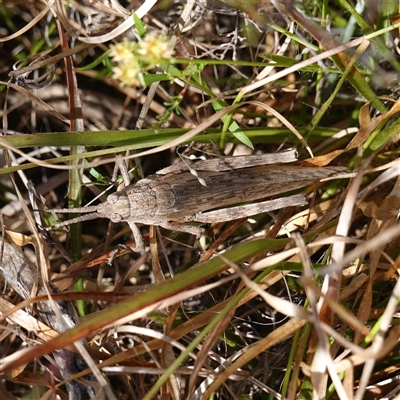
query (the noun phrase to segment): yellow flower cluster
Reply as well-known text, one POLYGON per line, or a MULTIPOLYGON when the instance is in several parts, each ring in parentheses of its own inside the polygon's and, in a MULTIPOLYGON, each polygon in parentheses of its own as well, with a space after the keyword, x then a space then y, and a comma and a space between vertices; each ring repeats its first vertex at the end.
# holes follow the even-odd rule
POLYGON ((157 60, 164 59, 168 60, 172 58, 174 53, 173 47, 171 45, 167 36, 158 33, 154 31, 146 35, 143 41, 139 42, 138 45, 137 53, 141 55, 149 58, 149 60, 155 59, 157 60))
POLYGON ((145 38, 137 43, 131 41, 125 40, 115 45, 110 46, 110 56, 116 64, 112 69, 114 79, 118 79, 123 86, 140 86, 140 74, 154 67, 162 60, 167 60, 171 61, 174 52, 167 36, 155 32, 149 32, 145 38))

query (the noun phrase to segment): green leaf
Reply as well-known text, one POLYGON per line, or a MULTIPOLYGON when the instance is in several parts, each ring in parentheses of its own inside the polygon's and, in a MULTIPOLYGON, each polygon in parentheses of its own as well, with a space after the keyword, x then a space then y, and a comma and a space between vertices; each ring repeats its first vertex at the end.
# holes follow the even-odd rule
POLYGON ((109 180, 100 173, 94 168, 90 168, 89 170, 89 174, 94 177, 97 183, 108 184, 109 182, 109 180))
POLYGON ((145 88, 154 82, 167 81, 171 79, 171 76, 168 74, 139 74, 139 78, 142 85, 145 88))
POLYGON ((290 67, 298 63, 299 62, 291 58, 285 56, 270 54, 260 53, 259 56, 264 59, 268 60, 273 61, 276 63, 280 66, 290 67))
POLYGON ((137 32, 142 39, 145 35, 147 30, 147 27, 137 15, 136 13, 133 13, 133 17, 135 25, 137 32))
MULTIPOLYGON (((229 129, 234 136, 242 143, 254 150, 254 147, 252 143, 248 137, 244 134, 242 130, 238 129, 239 130, 232 131, 231 128, 233 124, 231 124, 229 128, 229 129)), ((237 125, 235 121, 234 124, 236 124, 237 125)))
POLYGON ((166 62, 161 62, 160 65, 163 70, 171 76, 176 77, 181 77, 183 72, 174 66, 166 62))
MULTIPOLYGON (((232 120, 228 128, 231 133, 242 143, 249 147, 249 148, 254 149, 252 142, 250 140, 243 132, 240 128, 236 121, 232 120)), ((224 107, 219 100, 217 100, 212 102, 213 107, 216 112, 221 110, 224 107)), ((222 122, 226 123, 225 122, 227 118, 227 116, 225 116, 221 118, 222 122)))
POLYGON ((104 61, 108 59, 109 54, 111 50, 107 50, 109 51, 104 52, 101 56, 96 59, 91 63, 79 68, 78 67, 78 71, 86 71, 94 69, 95 67, 104 61))
POLYGON ((182 72, 183 76, 193 76, 193 78, 197 83, 201 83, 199 79, 199 74, 204 68, 205 64, 189 64, 187 68, 182 72))
POLYGON ((377 132, 371 140, 367 141, 365 145, 365 148, 369 147, 372 151, 374 151, 384 144, 389 142, 398 135, 400 127, 400 120, 396 120, 393 124, 388 127, 377 132))

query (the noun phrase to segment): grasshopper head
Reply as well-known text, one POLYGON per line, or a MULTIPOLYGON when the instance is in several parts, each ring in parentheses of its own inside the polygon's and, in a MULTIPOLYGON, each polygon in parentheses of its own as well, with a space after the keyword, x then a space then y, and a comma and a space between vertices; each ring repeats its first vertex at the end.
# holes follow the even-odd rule
POLYGON ((123 192, 116 192, 108 196, 106 202, 102 203, 97 206, 97 213, 100 218, 107 218, 116 223, 127 220, 130 216, 131 213, 129 200, 127 195, 123 192))

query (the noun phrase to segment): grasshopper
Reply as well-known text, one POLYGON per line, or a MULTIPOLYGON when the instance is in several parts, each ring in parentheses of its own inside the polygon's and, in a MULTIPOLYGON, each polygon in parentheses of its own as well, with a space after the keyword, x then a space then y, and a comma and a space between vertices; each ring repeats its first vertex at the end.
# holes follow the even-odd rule
POLYGON ((198 160, 190 164, 186 161, 163 169, 155 174, 130 185, 127 170, 124 176, 125 189, 111 194, 107 197, 106 201, 98 205, 80 208, 62 209, 54 209, 58 213, 88 213, 88 214, 57 224, 53 227, 60 227, 83 221, 99 218, 109 218, 113 223, 127 222, 132 230, 136 244, 134 251, 143 253, 145 248, 141 234, 136 224, 156 225, 168 229, 193 234, 199 239, 202 232, 200 226, 186 225, 191 222, 212 223, 229 221, 287 207, 308 204, 303 193, 271 200, 262 200, 268 197, 278 195, 303 187, 329 177, 343 175, 345 169, 341 167, 307 167, 276 164, 297 161, 296 150, 290 149, 281 153, 269 154, 225 157, 207 160, 198 160), (198 174, 204 176, 200 180, 198 174))

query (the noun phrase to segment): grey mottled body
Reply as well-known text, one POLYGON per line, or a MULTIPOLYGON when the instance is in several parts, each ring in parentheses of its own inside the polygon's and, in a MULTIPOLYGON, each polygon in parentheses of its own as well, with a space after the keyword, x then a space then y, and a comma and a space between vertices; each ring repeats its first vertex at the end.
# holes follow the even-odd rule
MULTIPOLYGON (((164 169, 132 185, 126 186, 124 190, 109 195, 106 201, 96 206, 79 209, 55 210, 57 212, 91 212, 93 213, 57 225, 61 226, 93 218, 107 218, 114 222, 128 222, 136 239, 136 250, 143 251, 144 245, 136 223, 161 226, 165 228, 191 233, 199 237, 201 233, 200 227, 184 224, 190 222, 212 223, 232 220, 290 206, 306 204, 305 196, 301 194, 273 200, 254 202, 300 188, 332 176, 339 176, 345 169, 338 167, 305 167, 289 165, 268 165, 269 162, 278 162, 280 153, 273 155, 268 154, 242 157, 231 157, 195 162, 189 166, 184 162, 164 169), (194 169, 205 183, 201 183, 199 178, 192 173, 194 169)), ((295 150, 282 153, 281 162, 295 161, 295 150)))

